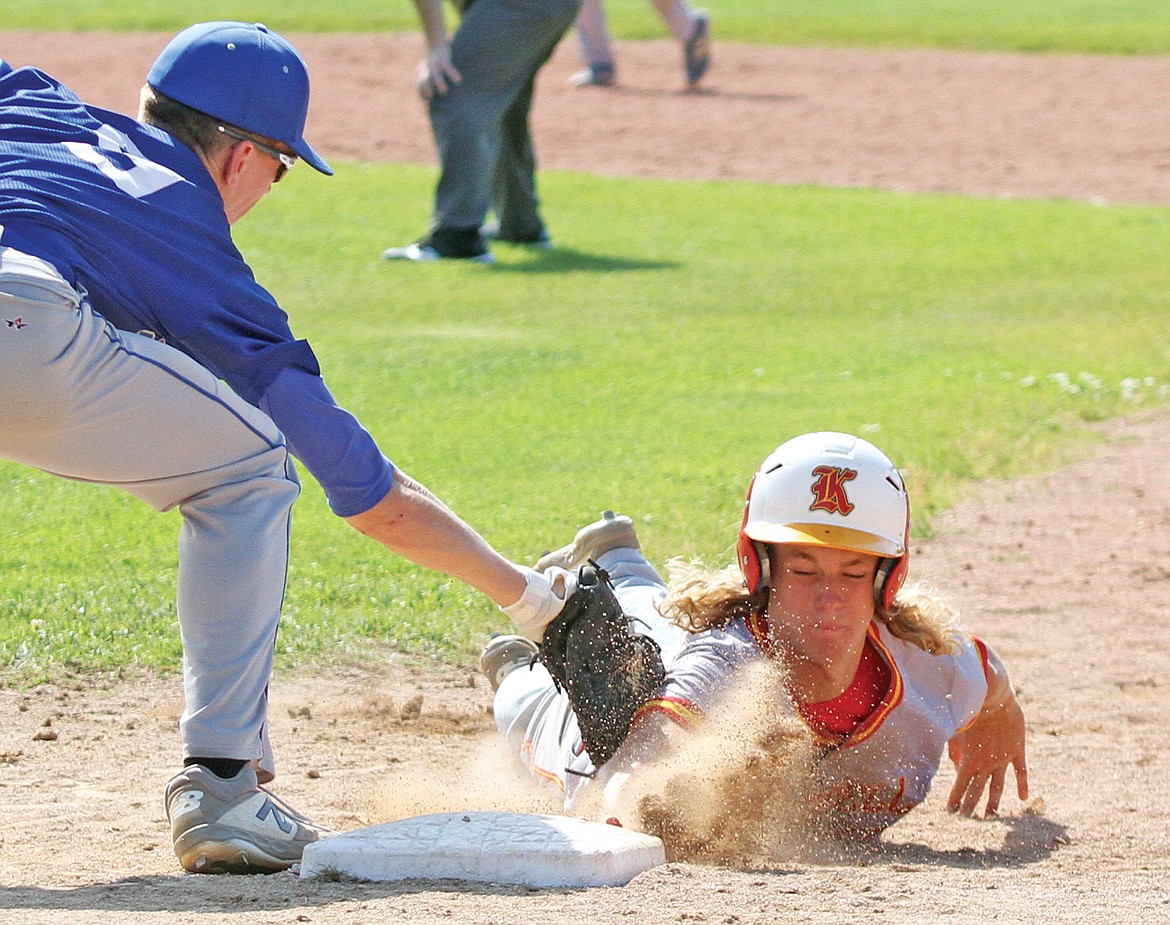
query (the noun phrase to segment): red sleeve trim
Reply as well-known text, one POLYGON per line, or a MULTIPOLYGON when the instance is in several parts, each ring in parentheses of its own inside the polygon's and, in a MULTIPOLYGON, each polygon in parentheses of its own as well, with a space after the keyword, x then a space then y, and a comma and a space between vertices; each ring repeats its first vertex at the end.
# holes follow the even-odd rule
POLYGON ((634 717, 632 726, 636 726, 644 717, 654 714, 662 715, 683 728, 692 729, 702 724, 703 720, 703 715, 700 709, 690 702, 681 698, 662 697, 649 700, 639 708, 634 717))

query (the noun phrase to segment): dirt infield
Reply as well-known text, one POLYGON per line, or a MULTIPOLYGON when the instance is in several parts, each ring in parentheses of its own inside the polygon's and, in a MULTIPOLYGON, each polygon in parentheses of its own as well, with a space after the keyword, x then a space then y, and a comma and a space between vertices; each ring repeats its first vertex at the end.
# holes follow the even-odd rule
MULTIPOLYGON (((177 754, 181 688, 175 680, 110 683, 70 679, 30 691, 0 690, 0 908, 13 922, 160 923, 521 923, 803 923, 1152 925, 1170 921, 1170 614, 1170 429, 1163 417, 1110 424, 1106 448, 1077 465, 1041 478, 989 485, 939 520, 937 537, 915 546, 912 570, 955 598, 969 627, 994 642, 1011 669, 1029 720, 1032 799, 1023 807, 1012 796, 996 821, 959 820, 941 809, 952 775, 944 770, 929 801, 892 829, 878 849, 777 859, 758 868, 667 864, 618 889, 556 891, 432 882, 373 884, 301 881, 290 874, 261 878, 183 876, 171 852, 160 796, 177 754)), ((845 52, 717 46, 708 93, 682 95, 675 47, 653 42, 620 46, 621 87, 612 91, 568 89, 563 82, 575 63, 566 44, 543 75, 535 118, 538 150, 545 167, 653 176, 723 177, 1150 203, 1170 203, 1170 60, 845 52)), ((379 670, 281 679, 273 686, 273 736, 283 771, 276 788, 299 808, 342 830, 417 812, 487 807, 546 808, 511 786, 493 731, 486 682, 468 665, 421 670, 390 660, 379 670)), ((429 134, 410 82, 419 41, 392 37, 296 37, 317 77, 310 135, 328 157, 432 162, 429 134)), ((165 36, 61 37, 0 33, 0 57, 43 66, 94 102, 131 112, 142 76, 165 36)), ((564 538, 533 537, 550 547, 564 538)))
MULTIPOLYGON (((533 122, 540 165, 549 168, 628 175, 747 179, 1011 196, 1093 198, 1114 202, 1170 203, 1170 150, 1166 149, 1170 109, 1170 58, 1127 58, 914 52, 825 51, 716 44, 711 75, 702 93, 683 93, 678 48, 669 42, 624 43, 618 52, 619 86, 607 90, 570 88, 565 79, 577 65, 575 44, 567 40, 540 76, 533 122)), ((414 36, 293 36, 315 77, 308 136, 327 158, 434 163, 429 126, 412 84, 422 40, 414 36)), ((39 65, 96 104, 131 114, 149 65, 169 35, 64 36, 0 32, 0 58, 39 65)))

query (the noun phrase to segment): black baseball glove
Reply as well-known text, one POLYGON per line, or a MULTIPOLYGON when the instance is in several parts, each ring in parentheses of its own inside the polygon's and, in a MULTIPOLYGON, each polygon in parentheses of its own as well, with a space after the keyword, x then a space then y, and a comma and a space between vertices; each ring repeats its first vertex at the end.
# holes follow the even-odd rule
POLYGON ((591 561, 579 567, 577 587, 557 617, 547 627, 539 647, 541 660, 559 688, 566 691, 577 718, 585 748, 597 768, 606 763, 626 738, 637 710, 649 699, 666 677, 658 644, 650 637, 633 633, 617 599, 607 573, 591 561))

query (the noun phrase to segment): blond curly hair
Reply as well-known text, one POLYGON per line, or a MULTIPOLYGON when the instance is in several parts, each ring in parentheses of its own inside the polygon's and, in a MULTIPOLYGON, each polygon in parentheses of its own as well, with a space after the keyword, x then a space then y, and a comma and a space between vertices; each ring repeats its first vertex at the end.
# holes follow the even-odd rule
MULTIPOLYGON (((748 618, 767 609, 769 590, 764 584, 754 594, 749 594, 738 567, 734 565, 718 570, 711 570, 699 564, 675 558, 667 563, 670 583, 658 609, 665 617, 689 632, 696 633, 725 626, 737 618, 748 618)), ((875 618, 887 626, 892 634, 934 655, 956 653, 960 647, 956 613, 946 601, 919 583, 903 586, 890 609, 875 607, 875 618)))

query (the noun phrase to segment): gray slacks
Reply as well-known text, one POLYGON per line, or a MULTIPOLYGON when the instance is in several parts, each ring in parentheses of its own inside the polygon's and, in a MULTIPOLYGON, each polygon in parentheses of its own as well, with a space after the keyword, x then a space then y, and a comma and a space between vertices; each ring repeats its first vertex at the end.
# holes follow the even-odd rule
POLYGON ((534 239, 543 229, 535 183, 536 162, 529 121, 536 76, 576 17, 581 0, 474 0, 466 10, 452 41, 452 58, 463 79, 445 94, 430 100, 429 113, 440 163, 432 228, 471 229, 480 227, 490 211, 495 210, 502 239, 534 239))

